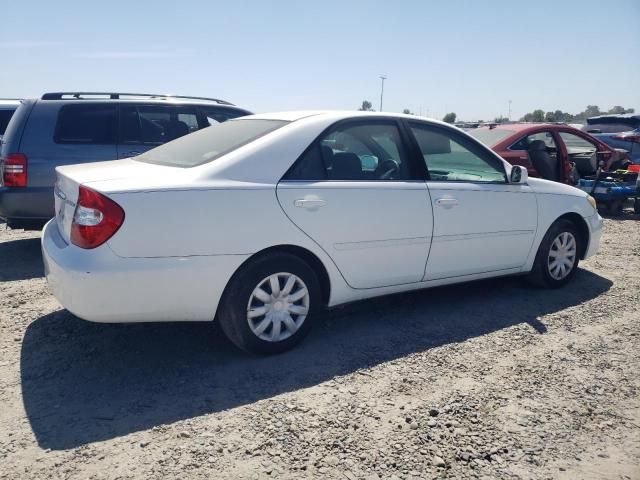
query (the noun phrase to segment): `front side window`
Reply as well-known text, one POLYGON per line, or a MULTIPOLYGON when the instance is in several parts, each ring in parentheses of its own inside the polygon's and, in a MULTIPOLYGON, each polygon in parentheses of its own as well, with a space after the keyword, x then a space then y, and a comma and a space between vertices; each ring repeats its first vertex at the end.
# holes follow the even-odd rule
POLYGON ((289 122, 278 120, 246 119, 238 119, 211 126, 200 130, 192 134, 150 150, 136 157, 136 160, 148 163, 186 168, 197 166, 213 161, 287 124, 289 122))
POLYGON ((120 134, 121 142, 125 144, 140 144, 159 145, 175 139, 198 130, 197 114, 195 109, 191 107, 156 105, 122 105, 121 109, 120 134))
POLYGON ((449 132, 441 128, 418 124, 411 124, 411 129, 418 144, 429 172, 431 180, 444 181, 451 181, 505 183, 506 179, 503 165, 471 140, 453 132, 449 132))
POLYGON ((412 179, 407 157, 398 127, 395 123, 379 122, 356 123, 339 125, 315 141, 299 159, 284 178, 290 180, 383 181, 412 179))
POLYGON ((564 143, 568 151, 569 155, 580 154, 582 155, 587 154, 592 154, 598 150, 594 144, 575 134, 567 132, 559 132, 559 135, 564 143))
POLYGON ((59 113, 54 138, 55 143, 88 144, 116 144, 116 106, 104 104, 79 104, 77 105, 67 105, 62 107, 59 113))

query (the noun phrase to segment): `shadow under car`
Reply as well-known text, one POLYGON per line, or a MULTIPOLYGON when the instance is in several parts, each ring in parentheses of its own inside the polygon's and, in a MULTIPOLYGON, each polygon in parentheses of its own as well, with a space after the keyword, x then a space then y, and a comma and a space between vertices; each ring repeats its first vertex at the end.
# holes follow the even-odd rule
POLYGON ((516 278, 503 278, 382 297, 331 310, 321 315, 311 335, 295 349, 276 356, 264 357, 250 356, 237 350, 207 323, 121 324, 96 324, 83 321, 63 310, 43 316, 29 325, 22 343, 21 358, 21 378, 24 406, 39 445, 44 448, 66 449, 181 420, 245 405, 280 394, 316 385, 332 378, 449 343, 460 342, 520 323, 528 323, 541 334, 547 330, 538 317, 585 302, 608 290, 612 284, 609 280, 584 270, 579 270, 570 286, 556 290, 523 289, 516 278))

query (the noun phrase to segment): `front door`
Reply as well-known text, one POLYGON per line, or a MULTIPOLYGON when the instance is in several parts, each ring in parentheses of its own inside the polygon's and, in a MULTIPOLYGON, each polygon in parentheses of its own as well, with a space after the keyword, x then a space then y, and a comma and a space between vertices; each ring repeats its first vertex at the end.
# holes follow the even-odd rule
POLYGON ((537 206, 535 194, 528 185, 507 184, 504 163, 485 147, 464 135, 453 130, 419 122, 410 122, 410 128, 418 144, 429 172, 428 188, 434 217, 433 239, 424 279, 429 280, 516 269, 523 266, 531 249, 537 226, 537 206))
POLYGON ((431 241, 432 227, 432 213, 426 186, 407 152, 400 128, 395 121, 381 120, 340 122, 314 142, 300 158, 277 187, 277 195, 281 206, 290 219, 331 257, 348 284, 354 288, 370 288, 418 282, 422 280, 431 241))

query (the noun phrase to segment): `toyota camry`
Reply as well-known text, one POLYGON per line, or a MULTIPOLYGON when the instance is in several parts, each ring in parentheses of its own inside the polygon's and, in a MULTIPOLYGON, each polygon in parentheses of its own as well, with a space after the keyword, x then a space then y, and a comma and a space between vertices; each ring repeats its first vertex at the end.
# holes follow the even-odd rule
POLYGON ((528 177, 526 168, 510 165, 469 135, 447 124, 409 115, 360 112, 287 112, 243 117, 204 129, 129 159, 58 167, 55 191, 56 216, 44 228, 42 242, 47 282, 60 303, 78 317, 97 322, 218 321, 229 339, 247 352, 274 353, 290 348, 307 334, 322 308, 380 295, 498 276, 524 274, 537 285, 556 289, 570 282, 581 260, 597 252, 603 224, 591 196, 568 185, 528 177))

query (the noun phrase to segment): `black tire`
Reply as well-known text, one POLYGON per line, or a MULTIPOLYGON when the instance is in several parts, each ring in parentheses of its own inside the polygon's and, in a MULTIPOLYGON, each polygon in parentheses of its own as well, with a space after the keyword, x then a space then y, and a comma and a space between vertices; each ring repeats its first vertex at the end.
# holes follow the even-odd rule
POLYGON ((565 285, 573 278, 578 267, 581 248, 583 240, 576 225, 572 221, 565 219, 560 219, 553 223, 545 235, 540 245, 535 259, 533 268, 527 278, 531 284, 539 287, 548 288, 559 288, 565 285), (576 244, 576 252, 571 269, 567 275, 560 279, 554 278, 551 273, 549 265, 549 259, 551 250, 553 243, 558 236, 565 232, 569 233, 574 237, 576 244))
MULTIPOLYGON (((298 257, 285 253, 274 253, 259 257, 242 266, 234 275, 230 281, 223 296, 217 317, 223 332, 236 346, 245 351, 258 354, 273 354, 282 352, 290 349, 297 344, 309 333, 318 311, 322 300, 319 281, 313 269, 305 262, 298 257), (251 329, 247 313, 254 289, 263 284, 264 280, 273 275, 279 273, 293 274, 304 283, 308 292, 308 311, 297 330, 287 338, 279 341, 268 341, 261 338, 251 329)), ((274 325, 265 331, 265 335, 274 329, 274 325)))
POLYGON ((634 213, 636 214, 640 214, 640 198, 636 198, 634 201, 634 213))

